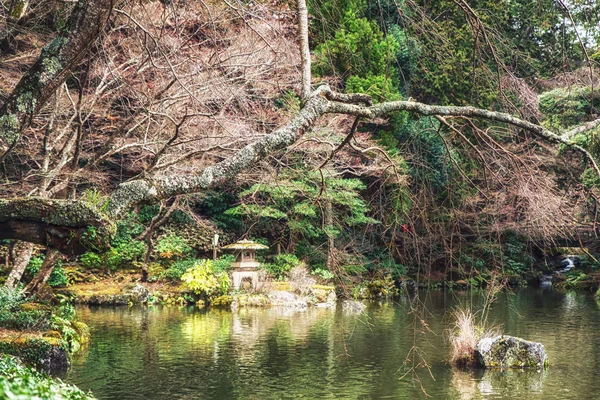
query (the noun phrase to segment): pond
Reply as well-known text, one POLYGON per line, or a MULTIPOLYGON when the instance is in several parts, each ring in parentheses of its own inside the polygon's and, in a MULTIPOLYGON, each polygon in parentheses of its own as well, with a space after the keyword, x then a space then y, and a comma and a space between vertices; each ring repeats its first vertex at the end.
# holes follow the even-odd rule
POLYGON ((426 398, 461 399, 575 399, 594 398, 600 390, 597 373, 600 369, 600 308, 591 294, 524 289, 511 294, 501 294, 492 306, 491 319, 504 325, 504 333, 542 342, 549 354, 550 366, 543 374, 533 371, 467 372, 454 369, 447 364, 448 351, 445 335, 453 306, 471 304, 475 310, 481 302, 481 295, 476 293, 429 292, 420 294, 419 300, 425 310, 410 312, 416 299, 403 298, 397 301, 370 305, 363 315, 351 315, 324 309, 298 311, 283 309, 241 309, 237 313, 221 310, 202 311, 169 307, 109 308, 78 308, 79 315, 91 328, 93 341, 88 351, 76 358, 64 379, 86 390, 91 389, 98 399, 351 399, 374 398, 405 399, 426 398))

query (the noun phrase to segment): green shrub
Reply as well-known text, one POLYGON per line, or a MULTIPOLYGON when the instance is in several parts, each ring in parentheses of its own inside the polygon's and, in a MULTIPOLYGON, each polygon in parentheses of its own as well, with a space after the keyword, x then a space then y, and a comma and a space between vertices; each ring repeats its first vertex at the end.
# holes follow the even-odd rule
POLYGON ((379 266, 384 273, 389 273, 393 279, 399 279, 407 276, 407 267, 402 264, 397 263, 394 259, 390 257, 385 257, 387 258, 382 259, 379 266))
POLYGON ((86 252, 80 256, 80 261, 83 266, 90 269, 100 269, 104 267, 104 263, 102 259, 98 254, 91 252, 86 252))
POLYGON ((225 295, 214 298, 211 303, 211 306, 216 307, 230 307, 233 301, 233 297, 229 295, 225 295))
POLYGON ((69 285, 69 280, 63 268, 62 267, 62 263, 59 262, 54 268, 52 272, 47 281, 48 285, 52 287, 65 287, 69 285))
POLYGON ((312 244, 307 240, 300 240, 297 244, 295 248, 295 255, 300 259, 305 261, 309 266, 312 270, 319 269, 327 269, 326 265, 327 259, 327 254, 323 251, 322 246, 317 246, 312 244))
POLYGON ((319 277, 324 280, 328 280, 332 279, 336 276, 335 275, 327 269, 321 268, 317 268, 312 271, 311 274, 319 277))
POLYGON ((186 256, 190 254, 192 250, 191 248, 182 237, 175 235, 168 235, 168 236, 161 238, 156 245, 155 250, 158 254, 160 258, 166 259, 170 260, 186 256))
POLYGON ((174 263, 163 273, 162 272, 162 277, 174 281, 179 281, 186 272, 196 264, 200 261, 195 259, 186 260, 178 261, 174 263))
POLYGON ((51 367, 50 361, 53 357, 55 362, 61 364, 66 360, 66 356, 67 350, 62 340, 54 337, 26 337, 19 340, 6 340, 0 341, 0 354, 9 354, 19 358, 23 362, 28 365, 42 370, 46 370, 51 367))
POLYGON ((579 262, 582 270, 586 270, 599 271, 600 269, 600 261, 599 261, 595 258, 587 254, 583 254, 578 256, 579 262))
POLYGON ((521 275, 528 270, 534 260, 529 251, 526 240, 518 234, 512 231, 506 231, 503 235, 503 244, 502 248, 504 265, 505 271, 511 274, 521 275))
POLYGON ((51 314, 50 309, 33 303, 27 303, 24 293, 18 289, 12 290, 6 287, 0 287, 0 327, 11 329, 31 329, 46 330, 49 326, 51 314))
POLYGON ((119 242, 104 253, 100 254, 91 252, 87 252, 80 256, 80 261, 84 267, 92 269, 106 269, 115 270, 129 265, 142 259, 146 251, 146 244, 137 240, 128 240, 130 241, 119 242))
POLYGON ((27 266, 26 267, 25 272, 29 275, 33 277, 34 276, 38 273, 43 263, 44 259, 44 255, 39 255, 31 258, 27 266))
POLYGON ((357 16, 358 9, 346 9, 340 21, 340 28, 336 30, 331 38, 315 47, 313 69, 316 74, 321 76, 330 75, 339 75, 347 77, 346 81, 347 91, 359 91, 372 95, 376 101, 395 100, 400 100, 398 75, 400 75, 394 64, 400 54, 401 46, 394 35, 385 35, 374 21, 357 16))
POLYGON ((221 256, 217 259, 212 261, 213 265, 213 268, 216 274, 217 273, 228 271, 232 266, 233 262, 235 262, 235 256, 231 254, 226 254, 221 256))
POLYGON ((584 184, 585 189, 589 190, 595 187, 599 187, 600 185, 600 178, 599 178, 597 173, 596 172, 593 168, 587 168, 581 175, 581 179, 583 186, 584 184))
MULTIPOLYGON (((174 281, 180 281, 185 273, 194 266, 202 262, 202 260, 194 259, 185 260, 177 261, 170 266, 162 275, 161 277, 174 281)), ((211 260, 212 268, 214 273, 217 274, 228 271, 231 267, 236 258, 232 255, 228 254, 222 256, 215 260, 211 260)))
POLYGON ((154 217, 158 214, 160 210, 160 206, 156 204, 152 204, 154 205, 146 205, 142 206, 137 214, 137 218, 140 223, 143 224, 149 224, 154 217))
POLYGON ((279 280, 283 280, 291 269, 300 265, 301 261, 293 254, 281 254, 273 258, 273 263, 266 263, 262 265, 262 268, 266 270, 270 275, 279 280))
POLYGON ((593 103, 598 101, 598 93, 592 92, 591 87, 579 87, 575 86, 567 89, 562 88, 558 88, 544 93, 539 96, 539 106, 540 110, 547 118, 543 124, 550 128, 561 129, 579 124, 588 120, 590 114, 593 109, 593 103))
POLYGON ((77 352, 84 343, 88 342, 90 337, 89 332, 89 328, 83 323, 71 320, 58 314, 52 315, 50 328, 55 331, 59 332, 65 346, 72 353, 77 352))
POLYGON ((110 263, 111 269, 112 269, 129 264, 135 261, 140 261, 144 256, 146 251, 146 247, 145 243, 137 240, 132 240, 125 243, 122 243, 114 247, 118 255, 114 262, 110 263))
POLYGON ((356 276, 364 274, 368 271, 364 264, 360 263, 347 263, 342 266, 343 269, 346 274, 352 276, 356 276))
POLYGON ((60 379, 53 379, 30 368, 25 367, 14 357, 6 355, 0 355, 0 398, 5 399, 39 399, 90 400, 95 398, 91 394, 87 394, 74 386, 63 383, 60 379))
POLYGON ((211 299, 226 294, 230 285, 229 275, 225 272, 215 273, 212 260, 201 260, 192 268, 187 271, 181 278, 188 288, 193 291, 198 295, 203 295, 211 299))
MULTIPOLYGON (((68 279, 62 267, 62 263, 60 260, 55 266, 48 280, 48 285, 52 287, 63 287, 68 285, 69 283, 68 279)), ((28 276, 32 278, 37 275, 43 263, 45 256, 43 255, 38 255, 38 256, 31 258, 25 270, 25 272, 28 276)))

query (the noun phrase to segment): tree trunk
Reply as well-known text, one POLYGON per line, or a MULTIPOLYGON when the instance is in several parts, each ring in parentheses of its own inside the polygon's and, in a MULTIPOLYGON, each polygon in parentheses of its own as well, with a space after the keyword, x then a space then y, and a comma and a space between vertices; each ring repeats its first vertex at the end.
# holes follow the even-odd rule
POLYGON ((29 0, 14 0, 11 5, 8 17, 6 23, 6 29, 2 32, 0 32, 0 52, 9 53, 16 43, 16 36, 19 31, 18 27, 19 23, 28 11, 29 0))
POLYGON ((153 250, 153 240, 152 238, 154 229, 166 223, 168 219, 179 204, 179 199, 177 196, 164 212, 163 212, 165 204, 161 203, 159 211, 152 219, 149 226, 144 233, 137 237, 137 240, 145 240, 147 244, 147 248, 141 273, 141 282, 147 282, 149 273, 148 270, 148 266, 150 261, 150 257, 153 250))
POLYGON ((310 97, 311 91, 311 62, 308 35, 308 12, 306 4, 306 0, 297 0, 298 24, 298 32, 300 39, 301 66, 302 70, 302 98, 305 102, 310 97))
POLYGON ((0 109, 0 138, 5 141, 8 148, 0 157, 0 162, 10 153, 17 143, 23 130, 28 126, 33 118, 54 94, 85 55, 96 39, 103 31, 113 8, 113 0, 80 0, 75 6, 65 27, 54 40, 43 48, 41 54, 37 60, 23 76, 0 109))
POLYGON ((46 256, 42 265, 39 272, 27 286, 25 291, 31 295, 38 294, 44 286, 53 270, 55 265, 63 256, 61 252, 53 248, 49 248, 46 253, 46 256))
POLYGON ((153 249, 153 241, 151 237, 147 239, 147 249, 143 265, 142 264, 141 275, 141 282, 146 282, 148 281, 149 273, 148 267, 151 253, 153 249))
POLYGON ((8 288, 13 289, 17 286, 20 281, 25 269, 29 262, 31 258, 33 252, 34 244, 30 242, 17 241, 14 246, 12 253, 13 265, 10 273, 7 279, 5 284, 8 288))
POLYGON ((325 224, 327 239, 327 256, 326 265, 328 270, 332 271, 335 267, 335 236, 331 232, 333 225, 333 208, 331 203, 329 200, 325 200, 325 205, 324 214, 325 224))
POLYGON ((11 259, 14 249, 14 247, 16 243, 14 240, 11 240, 9 244, 9 246, 8 250, 5 255, 5 265, 4 269, 7 270, 9 269, 11 263, 11 259))

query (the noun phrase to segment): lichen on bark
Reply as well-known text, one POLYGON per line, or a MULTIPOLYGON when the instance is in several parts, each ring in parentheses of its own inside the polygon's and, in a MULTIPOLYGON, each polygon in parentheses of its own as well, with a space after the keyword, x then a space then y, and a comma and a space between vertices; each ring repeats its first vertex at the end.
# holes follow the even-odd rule
POLYGON ((303 136, 328 109, 329 102, 324 95, 331 90, 326 86, 322 86, 314 92, 300 112, 286 125, 244 147, 232 156, 212 166, 205 168, 197 175, 177 175, 150 177, 121 184, 111 196, 108 210, 110 215, 116 216, 128 209, 132 205, 142 202, 150 202, 178 195, 196 192, 204 190, 234 178, 239 172, 250 167, 274 152, 286 148, 303 136))
POLYGON ((107 216, 93 207, 81 201, 71 200, 61 200, 33 197, 0 200, 0 238, 18 239, 53 247, 67 254, 80 254, 90 249, 102 250, 110 247, 110 242, 116 231, 115 223, 107 216))
POLYGON ((102 31, 112 10, 113 4, 111 0, 97 0, 93 1, 81 0, 75 6, 67 23, 56 38, 43 48, 39 57, 23 76, 0 109, 0 139, 4 140, 8 145, 12 145, 18 140, 21 133, 29 124, 34 114, 42 108, 65 80, 68 75, 81 60, 102 31))

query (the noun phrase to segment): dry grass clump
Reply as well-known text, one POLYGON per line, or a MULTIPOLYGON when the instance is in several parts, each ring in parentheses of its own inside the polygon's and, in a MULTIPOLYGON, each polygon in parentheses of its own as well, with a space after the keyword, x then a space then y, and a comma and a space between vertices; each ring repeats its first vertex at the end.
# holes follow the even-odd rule
POLYGON ((476 365, 475 354, 475 348, 477 344, 482 338, 495 337, 501 334, 499 326, 490 326, 485 318, 477 322, 477 316, 470 308, 464 309, 457 308, 453 313, 454 323, 451 329, 449 338, 451 350, 450 362, 459 367, 467 367, 476 365))

